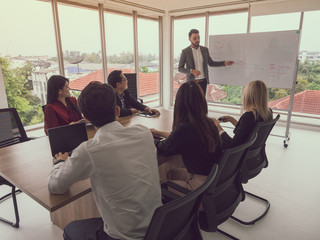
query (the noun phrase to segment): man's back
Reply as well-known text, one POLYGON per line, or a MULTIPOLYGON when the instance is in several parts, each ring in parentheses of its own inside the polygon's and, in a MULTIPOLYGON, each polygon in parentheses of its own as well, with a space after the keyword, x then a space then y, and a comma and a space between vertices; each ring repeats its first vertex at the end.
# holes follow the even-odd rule
POLYGON ((91 180, 92 187, 97 205, 107 227, 105 230, 109 235, 116 238, 133 239, 139 237, 143 238, 152 216, 155 209, 161 205, 161 193, 160 189, 156 150, 151 133, 147 128, 140 125, 126 128, 122 127, 119 122, 113 122, 100 128, 93 139, 88 141, 86 145, 88 150, 89 155, 93 162, 94 170, 91 180))
MULTIPOLYGON (((161 192, 160 188, 156 149, 153 142, 153 138, 149 129, 143 126, 139 125, 124 128, 119 122, 114 121, 99 128, 94 138, 82 143, 78 148, 74 150, 72 157, 66 161, 63 171, 68 171, 69 176, 72 174, 77 180, 90 177, 92 189, 97 206, 105 224, 104 231, 110 236, 117 239, 143 239, 144 235, 152 217, 154 210, 161 205, 161 192)), ((64 174, 60 172, 59 179, 63 179, 64 174)))

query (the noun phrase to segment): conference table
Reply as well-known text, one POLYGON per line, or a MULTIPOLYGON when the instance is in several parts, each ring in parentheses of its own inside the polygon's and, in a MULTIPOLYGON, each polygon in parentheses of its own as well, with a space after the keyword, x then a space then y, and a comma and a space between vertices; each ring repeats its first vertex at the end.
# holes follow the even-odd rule
MULTIPOLYGON (((37 139, 0 149, 0 175, 20 189, 50 212, 51 221, 62 229, 65 225, 74 220, 83 219, 100 216, 95 204, 92 193, 89 179, 84 180, 73 184, 65 194, 58 195, 49 193, 47 185, 48 175, 52 168, 53 164, 48 137, 46 136, 37 139)), ((149 118, 135 115, 119 118, 119 122, 124 126, 131 126, 137 124, 141 124, 149 128, 153 128, 164 131, 170 131, 172 126, 173 115, 172 111, 166 110, 160 110, 160 116, 149 118)), ((165 180, 167 170, 174 166, 182 166, 181 156, 177 156, 164 157, 158 156, 159 173, 162 180, 165 180)), ((88 137, 92 138, 96 131, 93 126, 87 126, 88 137)), ((21 208, 27 206, 20 206, 21 208)))

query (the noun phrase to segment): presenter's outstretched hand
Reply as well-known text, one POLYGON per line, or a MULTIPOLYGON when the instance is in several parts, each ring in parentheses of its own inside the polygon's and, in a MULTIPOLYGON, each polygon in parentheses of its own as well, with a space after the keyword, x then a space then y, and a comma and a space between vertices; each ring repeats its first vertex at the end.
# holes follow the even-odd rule
POLYGON ((224 62, 226 66, 230 66, 234 64, 234 61, 229 60, 224 62))

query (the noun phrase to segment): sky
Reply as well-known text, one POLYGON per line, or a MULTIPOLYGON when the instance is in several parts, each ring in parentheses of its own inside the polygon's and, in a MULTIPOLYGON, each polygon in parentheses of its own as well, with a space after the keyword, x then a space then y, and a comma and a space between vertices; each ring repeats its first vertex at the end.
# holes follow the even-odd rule
MULTIPOLYGON (((15 56, 21 55, 26 56, 36 55, 35 56, 43 55, 56 56, 56 48, 51 6, 49 3, 32 0, 0 0, 0 27, 1 31, 0 42, 0 56, 8 55, 15 56)), ((99 52, 101 49, 98 15, 96 11, 89 10, 60 5, 58 8, 63 51, 78 51, 85 53, 99 52)), ((107 55, 118 54, 122 52, 133 52, 133 25, 132 18, 130 17, 107 13, 105 19, 107 50, 107 55)), ((292 14, 271 15, 252 18, 251 27, 251 32, 294 30, 299 29, 300 13, 290 13, 292 14)), ((209 35, 218 34, 245 33, 247 30, 247 13, 240 13, 220 16, 211 16, 209 23, 209 35)), ((320 51, 320 30, 319 26, 320 18, 320 11, 305 13, 303 28, 301 36, 300 50, 316 51, 320 51)), ((138 46, 139 52, 146 54, 154 54, 158 55, 158 22, 139 18, 138 23, 138 46)), ((196 28, 200 30, 200 36, 204 36, 205 17, 181 20, 174 21, 174 56, 178 56, 182 49, 189 45, 188 37, 188 33, 191 28, 196 28)), ((201 44, 204 45, 204 38, 201 38, 201 44)))

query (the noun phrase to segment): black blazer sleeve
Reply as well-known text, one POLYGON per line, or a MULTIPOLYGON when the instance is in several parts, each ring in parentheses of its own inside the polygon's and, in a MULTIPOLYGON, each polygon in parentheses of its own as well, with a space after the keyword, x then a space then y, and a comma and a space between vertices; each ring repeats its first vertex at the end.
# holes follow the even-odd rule
POLYGON ((202 53, 203 53, 203 57, 207 58, 208 65, 212 67, 218 67, 225 66, 225 65, 224 61, 213 61, 210 55, 208 48, 204 47, 202 53))
POLYGON ((240 118, 234 130, 234 135, 232 139, 225 131, 221 136, 222 142, 222 146, 224 149, 234 147, 239 145, 245 142, 249 136, 255 124, 255 121, 254 116, 252 112, 245 112, 240 118))
POLYGON ((155 144, 157 148, 159 156, 160 155, 167 156, 177 154, 181 154, 181 149, 180 149, 183 145, 184 144, 184 140, 186 137, 184 129, 186 130, 183 126, 179 125, 178 125, 170 135, 167 139, 163 140, 155 139, 155 144))

